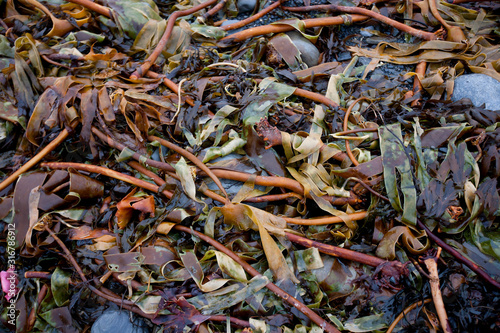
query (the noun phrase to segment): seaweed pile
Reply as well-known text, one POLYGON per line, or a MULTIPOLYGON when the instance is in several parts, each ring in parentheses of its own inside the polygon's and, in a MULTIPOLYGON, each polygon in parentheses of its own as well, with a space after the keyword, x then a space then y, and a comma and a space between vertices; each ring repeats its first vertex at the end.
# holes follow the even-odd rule
POLYGON ((465 99, 452 101, 455 79, 474 72, 500 81, 499 2, 346 0, 340 1, 200 1, 78 0, 64 1, 8 0, 0 3, 0 175, 1 329, 24 332, 105 332, 97 322, 123 310, 129 314, 131 327, 144 332, 433 332, 471 332, 500 331, 500 238, 499 233, 500 113, 465 99))

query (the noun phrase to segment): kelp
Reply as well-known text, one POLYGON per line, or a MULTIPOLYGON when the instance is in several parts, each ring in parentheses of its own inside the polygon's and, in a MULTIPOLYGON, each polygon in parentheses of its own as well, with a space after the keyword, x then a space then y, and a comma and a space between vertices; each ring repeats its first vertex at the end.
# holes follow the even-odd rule
MULTIPOLYGON (((266 11, 277 16, 263 16, 265 4, 260 2, 249 20, 241 21, 242 30, 233 34, 234 25, 223 25, 219 20, 237 16, 236 1, 217 2, 105 1, 102 5, 84 0, 76 4, 46 3, 45 15, 35 10, 42 8, 32 0, 20 3, 7 1, 0 25, 0 145, 2 149, 0 199, 0 244, 7 256, 0 257, 3 295, 8 296, 7 282, 10 248, 17 254, 18 331, 88 331, 96 317, 112 303, 143 319, 149 329, 169 331, 358 332, 393 330, 412 331, 417 326, 439 331, 435 311, 442 320, 444 309, 452 331, 492 330, 498 317, 499 239, 498 235, 500 163, 498 113, 470 105, 467 101, 449 102, 455 77, 467 73, 483 73, 499 80, 498 18, 494 4, 475 6, 436 2, 439 18, 428 1, 398 7, 354 1, 342 4, 379 18, 394 9, 404 14, 406 25, 382 18, 385 24, 357 25, 368 17, 357 14, 330 17, 313 12, 294 19, 296 9, 273 4, 266 11), (317 66, 309 68, 285 31, 296 30, 322 53, 317 66), (403 33, 412 27, 435 40, 423 41, 403 33), (259 19, 271 24, 246 29, 247 21, 259 25, 259 19), (391 28, 404 28, 399 35, 391 28)), ((8 297, 2 302, 0 328, 8 327, 8 297)))

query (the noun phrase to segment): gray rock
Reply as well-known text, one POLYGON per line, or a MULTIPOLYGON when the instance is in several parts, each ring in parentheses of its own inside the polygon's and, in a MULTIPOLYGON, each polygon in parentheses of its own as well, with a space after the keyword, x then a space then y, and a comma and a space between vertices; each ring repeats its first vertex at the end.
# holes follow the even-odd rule
POLYGON ((91 329, 91 333, 112 333, 116 332, 123 333, 149 333, 150 331, 146 326, 143 320, 139 318, 136 318, 133 323, 130 320, 129 313, 125 311, 113 310, 107 309, 94 323, 91 329))
POLYGON ((228 19, 230 20, 226 20, 221 24, 221 28, 223 26, 225 26, 235 23, 240 22, 240 20, 234 19, 228 19))
POLYGON ((318 65, 320 53, 314 44, 297 32, 289 32, 287 34, 300 52, 301 54, 302 61, 310 67, 318 65))
POLYGON ((358 60, 358 64, 363 66, 367 65, 371 62, 372 58, 363 57, 359 57, 358 60))
MULTIPOLYGON (((230 20, 225 20, 221 25, 221 27, 226 26, 231 24, 240 22, 240 20, 234 19, 228 19, 230 20)), ((227 35, 230 35, 240 31, 244 30, 245 27, 241 27, 243 28, 234 29, 227 32, 227 35)))
POLYGON ((238 0, 237 2, 237 6, 239 13, 252 12, 253 12, 254 9, 257 3, 257 1, 255 0, 238 0))
POLYGON ((500 110, 500 82, 490 76, 483 74, 466 74, 455 79, 454 90, 451 99, 453 101, 457 101, 466 98, 470 99, 473 105, 478 107, 484 105, 485 109, 492 110, 500 110))

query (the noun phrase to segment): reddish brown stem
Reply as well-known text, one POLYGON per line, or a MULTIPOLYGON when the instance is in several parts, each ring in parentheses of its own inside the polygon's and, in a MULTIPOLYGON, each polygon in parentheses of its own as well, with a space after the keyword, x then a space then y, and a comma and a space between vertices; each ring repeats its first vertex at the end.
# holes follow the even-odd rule
POLYGON ((3 20, 3 19, 0 18, 0 26, 4 28, 5 31, 6 29, 6 32, 9 28, 5 23, 3 20))
MULTIPOLYGON (((163 81, 165 85, 175 93, 178 94, 179 92, 179 88, 177 84, 169 79, 165 77, 162 77, 163 81)), ((148 77, 156 79, 161 77, 160 75, 154 72, 148 70, 147 75, 148 77)), ((195 104, 193 99, 188 96, 185 96, 185 100, 190 106, 194 106, 195 104)), ((183 93, 182 89, 180 93, 183 93)), ((178 102, 181 103, 181 101, 178 102)))
POLYGON ((89 0, 68 0, 68 2, 72 2, 73 3, 78 4, 93 11, 97 13, 105 16, 109 18, 113 17, 112 16, 112 10, 109 8, 98 4, 89 0))
MULTIPOLYGON (((262 137, 266 145, 266 150, 274 146, 282 145, 282 134, 275 126, 271 126, 266 118, 262 118, 256 125, 256 131, 258 135, 262 137)), ((337 161, 342 161, 349 157, 345 153, 340 152, 331 157, 337 161)), ((325 145, 319 149, 321 150, 324 149, 325 145)), ((344 134, 349 134, 348 132, 344 134)), ((341 132, 339 133, 345 133, 341 132)))
POLYGON ((356 7, 352 7, 333 5, 314 5, 316 6, 292 7, 285 7, 282 9, 294 12, 315 11, 338 11, 346 13, 363 15, 371 17, 395 28, 399 30, 410 34, 416 37, 426 40, 435 40, 439 37, 434 33, 423 31, 409 26, 389 18, 373 11, 364 8, 356 7))
POLYGON ((165 48, 168 42, 175 24, 176 20, 180 17, 192 14, 217 2, 217 0, 209 0, 191 8, 180 11, 176 11, 171 14, 168 19, 167 26, 164 33, 162 37, 158 43, 155 49, 140 67, 135 70, 131 75, 130 78, 135 80, 145 75, 165 48))
MULTIPOLYGON (((282 217, 287 223, 301 225, 325 225, 337 223, 341 223, 345 222, 339 217, 335 216, 327 216, 329 217, 317 218, 306 219, 296 218, 282 217)), ((365 211, 355 213, 347 214, 352 221, 356 221, 361 220, 367 217, 368 213, 365 211)))
POLYGON ((452 247, 440 239, 439 237, 432 233, 430 229, 423 223, 417 218, 417 223, 418 227, 426 231, 429 238, 433 241, 440 247, 464 264, 481 277, 496 288, 500 289, 500 283, 495 280, 488 275, 482 268, 467 258, 465 257, 452 247))
POLYGON ((315 247, 321 252, 332 256, 341 258, 362 263, 374 267, 376 267, 388 261, 377 257, 376 257, 354 251, 326 244, 319 242, 300 236, 290 233, 286 233, 287 238, 294 243, 299 244, 305 247, 310 248, 315 247))
POLYGON ((207 18, 208 18, 214 15, 221 10, 222 10, 226 3, 226 0, 223 0, 209 10, 204 14, 201 17, 203 23, 207 18))
MULTIPOLYGON (((164 184, 165 182, 162 178, 139 163, 135 161, 131 161, 127 163, 135 169, 144 175, 150 178, 157 184, 160 186, 164 184)), ((163 192, 162 192, 166 197, 170 199, 173 197, 173 193, 167 190, 163 190, 163 192)))
MULTIPOLYGON (((169 171, 175 172, 175 168, 168 164, 150 159, 145 156, 133 151, 132 158, 138 161, 145 161, 146 164, 152 167, 164 170, 169 171)), ((107 144, 111 147, 121 151, 126 148, 124 145, 112 139, 111 137, 107 136, 96 128, 92 126, 92 133, 96 135, 101 141, 107 144)))
POLYGON ((235 23, 227 25, 222 27, 223 30, 228 31, 240 28, 245 26, 259 19, 265 15, 281 5, 282 1, 283 0, 280 0, 275 2, 266 8, 265 8, 259 12, 245 19, 235 23))
POLYGON ((4 189, 17 179, 20 175, 28 171, 39 162, 60 144, 68 137, 69 133, 67 129, 63 129, 56 138, 52 141, 44 148, 37 154, 7 178, 3 180, 0 184, 0 192, 4 189))
MULTIPOLYGON (((284 177, 261 176, 257 176, 255 180, 255 184, 265 186, 283 187, 293 191, 302 196, 304 189, 300 183, 292 179, 284 177)), ((218 169, 211 169, 211 171, 216 178, 220 178, 240 181, 245 183, 252 175, 252 174, 235 171, 218 169)), ((144 161, 145 164, 166 171, 176 171, 170 164, 152 160, 138 153, 133 153, 131 157, 138 161, 144 161)), ((352 193, 349 198, 325 196, 323 198, 335 205, 341 205, 347 203, 351 204, 351 205, 360 203, 360 199, 352 193)), ((97 129, 93 127, 92 132, 100 139, 105 142, 110 146, 116 149, 121 150, 125 149, 125 146, 115 141, 101 132, 97 129)), ((211 191, 204 191, 202 193, 217 201, 223 200, 224 204, 226 199, 211 191)), ((168 193, 164 195, 168 196, 168 193)))
MULTIPOLYGON (((137 162, 135 161, 130 161, 128 164, 145 175, 149 177, 154 180, 157 185, 161 186, 165 184, 166 182, 160 177, 153 172, 144 167, 137 162)), ((208 197, 219 202, 224 203, 226 202, 226 199, 218 194, 208 189, 204 189, 206 190, 201 190, 202 193, 208 197)), ((173 177, 178 180, 178 178, 174 173, 173 177)))
MULTIPOLYGON (((323 104, 332 108, 339 108, 340 106, 336 103, 330 99, 318 93, 313 92, 299 88, 295 88, 293 95, 300 97, 306 98, 319 103, 323 104)), ((215 77, 210 77, 209 79, 214 82, 219 81, 225 78, 227 79, 227 77, 219 76, 215 77)), ((261 79, 253 79, 258 83, 259 83, 263 80, 261 79)))
POLYGON ((324 96, 320 94, 316 93, 303 89, 299 88, 295 88, 293 95, 309 99, 319 103, 321 103, 332 108, 338 108, 339 106, 337 103, 324 96))
POLYGON ((219 188, 224 195, 226 199, 225 204, 229 202, 228 196, 225 190, 217 176, 201 161, 197 157, 191 153, 180 147, 164 139, 154 136, 149 136, 147 140, 154 141, 158 141, 162 145, 176 152, 189 160, 208 175, 214 182, 219 188))
MULTIPOLYGON (((294 26, 282 24, 271 24, 269 25, 265 25, 244 30, 223 38, 219 42, 221 46, 227 46, 233 43, 236 43, 244 41, 253 37, 273 33, 277 33, 295 30, 294 26)), ((348 18, 340 16, 309 19, 302 20, 305 28, 311 28, 321 26, 328 26, 344 24, 346 19, 351 23, 362 21, 367 19, 369 17, 362 15, 350 15, 348 18)))
POLYGON ((31 278, 51 279, 51 274, 50 272, 32 271, 26 271, 24 275, 26 279, 31 278))
POLYGON ((433 300, 429 298, 415 303, 414 303, 408 307, 403 310, 403 312, 398 315, 398 316, 391 324, 388 328, 386 332, 387 333, 392 333, 397 324, 410 312, 417 307, 419 307, 423 305, 423 304, 427 304, 431 302, 433 300))
MULTIPOLYGON (((348 129, 348 119, 353 108, 357 103, 363 100, 368 100, 368 98, 366 97, 361 97, 357 99, 356 99, 349 107, 346 112, 344 119, 343 126, 343 131, 347 131, 348 129)), ((354 166, 358 166, 360 164, 359 163, 354 156, 351 150, 349 141, 347 139, 345 140, 346 152, 354 166)))
POLYGON ((81 268, 71 253, 66 246, 56 234, 46 225, 44 227, 47 232, 51 235, 61 248, 65 254, 65 256, 72 265, 79 275, 81 279, 92 292, 99 296, 123 307, 144 317, 149 319, 153 319, 154 315, 147 314, 135 306, 134 302, 123 300, 117 295, 110 291, 106 289, 106 293, 100 290, 91 285, 83 272, 81 268))
MULTIPOLYGON (((271 282, 270 282, 265 286, 285 301, 299 310, 325 331, 331 333, 331 332, 340 333, 334 326, 323 319, 304 304, 271 282)), ((244 268, 246 272, 255 277, 261 275, 258 271, 232 251, 228 249, 223 245, 210 237, 186 227, 177 224, 174 229, 191 234, 210 244, 210 245, 229 256, 244 268)))
MULTIPOLYGON (((250 323, 247 321, 232 317, 229 317, 230 322, 232 324, 242 327, 250 327, 250 323)), ((211 315, 208 320, 212 321, 223 322, 227 321, 227 319, 228 317, 223 315, 211 315)))
MULTIPOLYGON (((342 223, 343 221, 341 218, 333 216, 322 218, 306 219, 282 217, 290 224, 309 225, 321 225, 337 223, 342 223)), ((303 198, 301 196, 293 192, 291 193, 286 193, 283 195, 272 195, 254 198, 249 198, 243 201, 248 202, 262 202, 274 200, 282 200, 291 197, 303 198)), ((212 199, 222 203, 226 202, 225 198, 210 190, 206 189, 201 191, 203 194, 212 199)), ((367 212, 359 212, 348 215, 354 221, 363 219, 367 216, 367 212)), ((155 177, 150 177, 160 186, 166 183, 164 180, 157 176, 155 177)), ((350 198, 337 198, 332 202, 340 204, 339 200, 345 200, 345 203, 349 203, 350 198)), ((139 164, 136 162, 129 162, 134 169, 139 164)), ((155 174, 147 170, 153 175, 155 174)))
POLYGON ((357 178, 353 177, 346 179, 346 183, 350 180, 356 181, 356 182, 362 186, 367 190, 376 196, 388 202, 390 202, 390 199, 383 195, 379 193, 374 190, 367 184, 361 180, 357 178))
POLYGON ((72 68, 66 65, 59 63, 55 61, 54 61, 45 55, 42 54, 41 57, 47 62, 51 64, 56 66, 61 67, 68 69, 72 69, 72 68))
MULTIPOLYGON (((305 194, 304 193, 304 189, 302 185, 297 181, 293 179, 284 177, 272 176, 255 176, 254 183, 257 185, 267 186, 282 187, 290 190, 301 195, 305 194)), ((217 177, 227 179, 240 181, 245 182, 250 179, 253 175, 236 171, 220 169, 210 169, 217 177)), ((356 203, 360 203, 361 201, 357 196, 351 193, 351 197, 347 198, 343 198, 328 196, 323 196, 324 199, 335 205, 340 204, 346 200, 352 204, 356 203)))
POLYGON ((337 136, 341 136, 358 133, 363 132, 377 132, 378 130, 378 128, 358 128, 360 129, 356 129, 344 131, 333 133, 337 136))
POLYGON ((127 175, 104 167, 86 164, 69 162, 51 162, 49 163, 42 163, 41 166, 46 167, 53 169, 64 169, 71 168, 92 173, 97 173, 108 177, 117 179, 126 182, 135 186, 143 188, 149 190, 153 192, 158 193, 159 187, 146 181, 138 179, 132 176, 127 175))
POLYGON ((36 320, 36 315, 39 309, 40 305, 45 297, 48 291, 48 288, 46 284, 43 284, 43 285, 39 292, 37 296, 37 300, 34 307, 32 308, 28 317, 26 329, 27 332, 30 332, 32 330, 36 320))
POLYGON ((82 281, 86 282, 88 281, 85 275, 71 253, 57 235, 46 225, 45 224, 44 228, 54 239, 59 245, 66 255, 68 259, 82 279, 82 281))
POLYGON ((390 262, 380 258, 350 250, 334 246, 311 240, 310 239, 286 232, 286 235, 289 240, 295 243, 303 246, 309 248, 313 247, 318 249, 322 253, 341 258, 357 262, 374 267, 379 267, 382 274, 389 277, 396 276, 398 277, 406 274, 406 266, 400 262, 395 260, 390 262))
MULTIPOLYGON (((415 73, 417 74, 414 78, 414 83, 413 92, 414 96, 416 96, 421 95, 423 91, 423 87, 420 78, 425 76, 426 68, 426 62, 424 61, 420 61, 416 66, 415 73)), ((417 99, 413 101, 412 102, 410 106, 415 107, 420 105, 420 98, 417 99)))
POLYGON ((442 25, 446 29, 447 33, 447 40, 450 41, 460 43, 465 40, 467 40, 462 30, 459 26, 452 26, 447 23, 441 16, 437 7, 438 0, 427 0, 429 8, 432 14, 442 25))

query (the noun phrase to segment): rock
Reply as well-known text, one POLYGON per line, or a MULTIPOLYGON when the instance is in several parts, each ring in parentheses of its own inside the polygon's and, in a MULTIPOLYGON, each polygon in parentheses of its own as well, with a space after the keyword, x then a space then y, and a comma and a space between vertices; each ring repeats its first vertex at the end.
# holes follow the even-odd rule
MULTIPOLYGON (((136 318, 133 323, 130 320, 129 313, 125 311, 113 310, 107 309, 94 323, 91 329, 91 333, 112 333, 116 332, 125 333, 149 333, 150 331, 147 327, 142 319, 136 318)), ((133 319, 135 316, 133 314, 133 319)))
POLYGON ((500 110, 500 82, 490 76, 483 74, 467 74, 456 78, 455 80, 454 89, 451 99, 453 101, 457 101, 466 98, 470 99, 473 105, 477 107, 484 105, 485 109, 492 110, 500 110))
POLYGON ((220 25, 221 27, 229 25, 235 23, 240 22, 240 20, 234 19, 228 19, 230 20, 226 20, 220 25))
POLYGON ((253 12, 257 3, 257 1, 255 0, 238 0, 237 2, 237 6, 239 13, 252 12, 253 12))
POLYGON ((294 31, 287 34, 300 52, 301 54, 302 61, 310 67, 318 65, 320 53, 314 44, 304 37, 299 33, 294 31))

